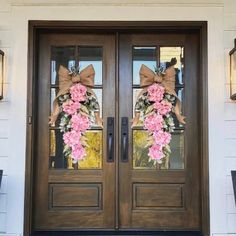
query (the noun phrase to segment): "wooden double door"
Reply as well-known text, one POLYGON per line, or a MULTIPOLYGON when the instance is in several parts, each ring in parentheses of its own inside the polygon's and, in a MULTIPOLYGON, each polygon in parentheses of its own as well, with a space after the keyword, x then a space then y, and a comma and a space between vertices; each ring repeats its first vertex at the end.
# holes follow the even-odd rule
POLYGON ((164 34, 52 34, 46 33, 41 35, 39 39, 38 62, 38 72, 35 98, 37 102, 36 111, 37 116, 35 128, 35 174, 33 204, 33 227, 35 231, 60 230, 108 230, 122 229, 157 230, 201 230, 200 172, 200 127, 198 109, 199 92, 198 81, 198 69, 199 45, 197 33, 177 34, 172 33, 164 34), (141 89, 139 71, 142 64, 147 65, 152 71, 156 67, 166 67, 172 58, 176 58, 177 62, 175 66, 176 73, 175 89, 182 104, 182 111, 186 117, 186 125, 181 125, 174 116, 175 125, 170 145, 172 151, 169 158, 164 160, 162 164, 158 164, 149 159, 148 153, 147 140, 148 135, 142 124, 131 127, 136 99, 141 89), (59 89, 59 78, 58 73, 60 64, 67 68, 80 65, 80 71, 91 63, 95 70, 95 83, 92 89, 97 97, 103 122, 103 127, 93 124, 85 133, 87 143, 85 159, 74 164, 71 158, 66 158, 63 152, 63 138, 59 128, 60 116, 54 126, 48 125, 48 118, 52 110, 52 104, 59 89))

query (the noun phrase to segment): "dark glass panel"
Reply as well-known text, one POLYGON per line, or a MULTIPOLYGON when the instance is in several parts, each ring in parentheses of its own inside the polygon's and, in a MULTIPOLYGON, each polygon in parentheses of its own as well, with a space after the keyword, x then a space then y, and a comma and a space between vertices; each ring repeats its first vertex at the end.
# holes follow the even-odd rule
POLYGON ((156 64, 157 66, 156 59, 157 61, 156 51, 156 47, 145 47, 142 46, 138 47, 133 47, 133 84, 136 85, 140 85, 139 71, 142 64, 143 64, 149 67, 150 69, 155 70, 156 64))
POLYGON ((103 78, 102 80, 103 75, 102 71, 103 67, 103 52, 102 47, 79 47, 79 66, 80 70, 84 69, 87 66, 91 64, 92 64, 95 70, 95 85, 102 85, 103 78))
POLYGON ((59 80, 58 76, 58 72, 60 65, 62 65, 67 68, 72 68, 70 67, 75 66, 75 53, 76 47, 74 46, 59 47, 53 46, 51 49, 51 84, 54 85, 58 85, 58 80, 59 80))

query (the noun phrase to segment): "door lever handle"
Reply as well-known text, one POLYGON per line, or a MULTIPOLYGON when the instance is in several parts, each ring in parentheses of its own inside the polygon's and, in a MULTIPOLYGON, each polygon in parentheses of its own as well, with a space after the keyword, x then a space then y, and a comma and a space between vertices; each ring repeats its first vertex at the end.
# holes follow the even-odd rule
POLYGON ((107 162, 114 162, 114 117, 108 117, 107 120, 107 162))
POLYGON ((121 122, 121 160, 124 162, 128 162, 128 130, 129 132, 128 127, 128 117, 122 117, 121 122))

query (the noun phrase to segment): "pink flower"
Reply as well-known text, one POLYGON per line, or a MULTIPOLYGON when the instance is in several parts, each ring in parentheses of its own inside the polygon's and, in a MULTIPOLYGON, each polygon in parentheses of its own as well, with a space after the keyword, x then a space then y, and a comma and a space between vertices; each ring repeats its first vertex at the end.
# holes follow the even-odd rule
POLYGON ((76 146, 72 146, 72 158, 75 160, 81 160, 86 156, 86 152, 84 147, 81 145, 74 145, 76 146))
POLYGON ((153 132, 161 129, 163 125, 162 122, 163 124, 163 117, 161 115, 157 114, 153 114, 148 116, 147 116, 144 121, 144 127, 150 131, 153 132))
POLYGON ((162 148, 158 145, 154 145, 150 147, 149 150, 148 156, 152 159, 159 161, 164 157, 164 155, 162 151, 162 148))
POLYGON ((76 102, 78 102, 85 101, 86 97, 85 98, 86 92, 87 90, 85 86, 84 86, 79 83, 77 83, 77 84, 73 86, 70 88, 70 92, 72 99, 76 102))
POLYGON ((153 84, 150 86, 149 85, 147 92, 148 90, 149 100, 151 101, 158 102, 162 100, 164 95, 164 91, 165 91, 163 86, 159 85, 155 83, 153 84))
POLYGON ((88 129, 90 125, 89 118, 86 116, 78 114, 74 114, 71 119, 72 125, 73 130, 83 132, 87 130, 85 129, 88 129))
POLYGON ((67 101, 63 103, 62 108, 63 106, 63 111, 68 114, 71 115, 72 115, 77 112, 77 111, 80 107, 80 103, 78 102, 74 102, 71 100, 67 100, 67 101))
POLYGON ((64 143, 71 147, 71 146, 79 144, 80 142, 81 133, 79 132, 77 132, 73 130, 68 132, 67 132, 63 134, 63 137, 64 143))
POLYGON ((170 143, 171 138, 171 134, 167 132, 164 132, 163 130, 159 130, 161 131, 155 132, 153 134, 155 144, 157 144, 163 147, 164 146, 165 146, 170 143))
POLYGON ((160 115, 165 115, 171 111, 172 105, 172 104, 164 100, 160 101, 162 102, 155 102, 153 106, 154 106, 154 110, 155 108, 160 115))

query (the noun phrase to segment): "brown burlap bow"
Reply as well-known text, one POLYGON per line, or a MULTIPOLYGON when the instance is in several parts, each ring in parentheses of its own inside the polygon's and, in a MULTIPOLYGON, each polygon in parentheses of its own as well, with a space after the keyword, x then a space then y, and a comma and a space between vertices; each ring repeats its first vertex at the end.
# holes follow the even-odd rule
MULTIPOLYGON (((175 96, 177 100, 176 104, 173 110, 177 118, 180 123, 185 124, 185 120, 184 122, 185 117, 181 115, 181 103, 175 91, 175 76, 176 72, 173 64, 172 66, 171 66, 166 69, 164 74, 158 73, 159 74, 156 73, 146 66, 142 64, 142 65, 139 72, 140 78, 140 85, 143 89, 140 93, 137 99, 145 92, 147 91, 147 87, 153 84, 153 83, 157 83, 161 85, 165 88, 165 92, 175 96)), ((135 117, 133 120, 133 126, 137 124, 139 118, 139 114, 137 113, 136 112, 135 117)))
MULTIPOLYGON (((59 77, 59 91, 56 97, 53 102, 53 110, 51 115, 49 124, 54 125, 60 112, 60 107, 58 101, 59 96, 69 93, 70 88, 73 84, 78 83, 80 83, 87 87, 87 88, 91 93, 95 95, 93 91, 89 88, 94 86, 94 83, 95 71, 92 63, 85 68, 78 74, 69 73, 71 72, 66 68, 64 66, 60 65, 58 73, 59 77)), ((95 116, 96 120, 99 125, 101 125, 101 119, 99 116, 99 111, 95 116)))

